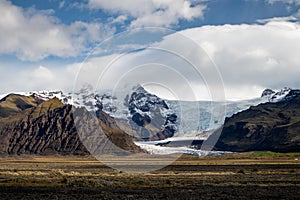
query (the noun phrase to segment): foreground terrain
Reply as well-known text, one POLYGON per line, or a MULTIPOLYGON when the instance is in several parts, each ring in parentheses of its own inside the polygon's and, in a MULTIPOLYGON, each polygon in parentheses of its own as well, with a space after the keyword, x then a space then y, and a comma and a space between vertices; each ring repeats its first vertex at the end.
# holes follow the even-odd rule
MULTIPOLYGON (((90 157, 35 157, 31 156, 23 157, 2 157, 0 161, 0 199, 97 199, 201 199, 213 198, 226 199, 272 199, 276 198, 285 199, 297 199, 300 195, 300 153, 292 154, 250 153, 243 153, 201 158, 184 155, 171 165, 154 172, 139 174, 132 174, 124 173, 106 166, 100 162, 90 157)), ((131 165, 135 165, 135 161, 130 161, 131 165)), ((126 158, 123 163, 127 163, 126 158)))

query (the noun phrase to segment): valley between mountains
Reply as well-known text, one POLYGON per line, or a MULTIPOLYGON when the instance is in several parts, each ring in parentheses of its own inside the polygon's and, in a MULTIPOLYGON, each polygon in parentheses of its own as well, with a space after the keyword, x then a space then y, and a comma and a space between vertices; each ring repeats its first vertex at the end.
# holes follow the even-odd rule
MULTIPOLYGON (((10 155, 34 154, 39 155, 86 155, 90 153, 82 142, 89 140, 88 144, 95 143, 93 151, 101 152, 104 148, 113 150, 104 152, 109 154, 114 152, 112 146, 116 146, 126 151, 134 153, 141 152, 155 154, 186 153, 200 155, 217 155, 229 152, 264 151, 287 152, 297 152, 300 148, 300 137, 299 133, 300 127, 300 94, 299 90, 284 89, 276 92, 268 89, 263 92, 262 97, 251 100, 236 102, 185 102, 164 100, 148 92, 142 86, 138 86, 131 91, 124 95, 124 100, 107 93, 101 95, 93 93, 88 87, 84 88, 74 96, 66 95, 61 92, 51 92, 47 91, 16 94, 9 94, 2 98, 0 102, 0 153, 10 155), (79 134, 75 122, 84 122, 90 115, 95 117, 103 135, 95 134, 88 136, 79 134), (212 140, 220 129, 217 142, 212 152, 204 152, 201 148, 202 142, 212 140), (226 106, 227 110, 225 116, 214 116, 213 108, 220 105, 226 106), (198 111, 200 118, 193 118, 196 107, 198 111), (178 111, 178 104, 184 105, 185 109, 178 111), (189 116, 181 120, 181 116, 189 116)), ((90 127, 80 125, 80 132, 91 132, 90 127)))
MULTIPOLYGON (((60 92, 41 92, 5 95, 0 102, 0 199, 32 199, 36 198, 49 199, 215 199, 281 199, 299 199, 299 157, 299 138, 300 94, 299 90, 288 90, 276 92, 268 90, 260 98, 241 102, 214 102, 214 105, 227 105, 228 109, 225 119, 215 117, 211 120, 213 112, 207 107, 208 102, 181 102, 191 108, 198 104, 204 120, 197 130, 189 131, 194 122, 191 117, 185 121, 189 126, 183 133, 186 137, 178 133, 180 115, 176 111, 176 103, 163 100, 141 88, 124 98, 129 101, 119 110, 113 105, 120 104, 120 100, 115 103, 106 99, 118 100, 110 95, 101 96, 84 94, 74 102, 72 98, 60 92), (218 133, 219 139, 213 149, 207 152, 200 148, 204 140, 208 142, 218 133), (96 160, 91 154, 104 152, 113 165, 108 165, 102 160, 96 160), (125 155, 128 153, 155 154, 155 156, 146 158, 133 158, 125 155), (83 135, 79 132, 97 133, 99 128, 91 129, 87 119, 93 119, 93 124, 100 128, 100 134, 83 135), (125 151, 122 157, 114 157, 116 146, 125 151), (132 169, 147 169, 148 173, 127 173, 132 169), (223 130, 218 132, 219 124, 223 126, 223 130), (155 117, 157 121, 152 123, 155 117)), ((191 109, 185 109, 186 114, 192 114, 191 109)))

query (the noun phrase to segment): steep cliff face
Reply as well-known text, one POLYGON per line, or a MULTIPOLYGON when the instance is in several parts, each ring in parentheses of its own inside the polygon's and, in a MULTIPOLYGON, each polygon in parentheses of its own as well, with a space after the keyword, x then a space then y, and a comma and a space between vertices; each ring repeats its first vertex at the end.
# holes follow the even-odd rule
POLYGON ((142 86, 138 86, 133 93, 129 96, 127 96, 128 101, 125 100, 126 103, 131 116, 130 123, 131 121, 131 128, 135 130, 139 134, 137 138, 141 138, 144 140, 159 140, 168 138, 174 136, 174 134, 177 129, 176 124, 177 116, 169 107, 165 100, 162 99, 157 96, 146 91, 142 86))
POLYGON ((251 107, 249 109, 234 115, 226 120, 219 140, 215 146, 215 150, 238 151, 236 152, 245 151, 255 151, 260 150, 282 152, 289 152, 300 151, 300 90, 291 90, 280 102, 272 103, 266 103, 251 107))
POLYGON ((88 109, 95 112, 102 111, 108 114, 114 118, 120 128, 137 140, 156 140, 168 138, 174 136, 177 129, 176 123, 177 119, 177 116, 168 105, 166 101, 153 94, 152 94, 147 91, 140 85, 130 89, 122 91, 117 91, 116 94, 109 93, 99 94, 95 94, 92 87, 87 85, 74 95, 74 105, 83 105, 88 109))
MULTIPOLYGON (((76 128, 73 117, 74 109, 71 105, 64 105, 56 98, 46 101, 37 101, 34 97, 30 97, 28 105, 26 104, 25 109, 12 110, 0 118, 0 153, 5 154, 79 154, 84 155, 89 153, 83 144, 80 136, 76 128)), ((119 130, 117 126, 114 126, 114 119, 103 113, 99 113, 100 118, 97 122, 108 136, 112 143, 128 151, 135 152, 139 152, 140 150, 132 141, 130 137, 123 132, 119 130)), ((19 102, 28 101, 27 97, 18 96, 18 101, 14 101, 9 107, 19 107, 19 102)), ((8 96, 8 100, 13 97, 8 96)), ((84 108, 82 112, 87 112, 84 108)))

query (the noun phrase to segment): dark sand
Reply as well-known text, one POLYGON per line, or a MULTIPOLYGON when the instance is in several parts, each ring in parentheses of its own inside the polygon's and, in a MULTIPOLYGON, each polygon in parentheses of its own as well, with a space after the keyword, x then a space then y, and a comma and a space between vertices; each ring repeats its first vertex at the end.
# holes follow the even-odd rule
MULTIPOLYGON (((249 153, 199 158, 198 157, 185 155, 172 164, 157 171, 139 174, 129 174, 108 167, 90 157, 35 157, 31 156, 13 157, 2 157, 0 160, 0 199, 299 199, 300 195, 300 162, 298 156, 262 157, 254 157, 249 153)), ((132 165, 136 164, 130 160, 132 165)))

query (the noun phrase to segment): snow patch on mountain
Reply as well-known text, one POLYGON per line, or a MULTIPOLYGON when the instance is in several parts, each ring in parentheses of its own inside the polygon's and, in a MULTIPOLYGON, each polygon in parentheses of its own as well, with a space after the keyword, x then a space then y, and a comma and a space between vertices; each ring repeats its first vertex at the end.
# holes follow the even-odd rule
POLYGON ((284 88, 280 90, 274 90, 276 91, 269 89, 265 89, 262 94, 262 98, 265 99, 267 99, 268 102, 277 102, 284 101, 286 96, 287 96, 292 89, 290 88, 284 87, 286 88, 284 88))
POLYGON ((52 91, 42 90, 44 91, 39 91, 21 92, 14 92, 7 94, 0 95, 0 99, 1 99, 10 94, 16 94, 26 96, 33 96, 35 97, 46 101, 54 98, 58 98, 62 103, 67 104, 73 104, 72 97, 70 93, 66 95, 61 91, 52 91))

